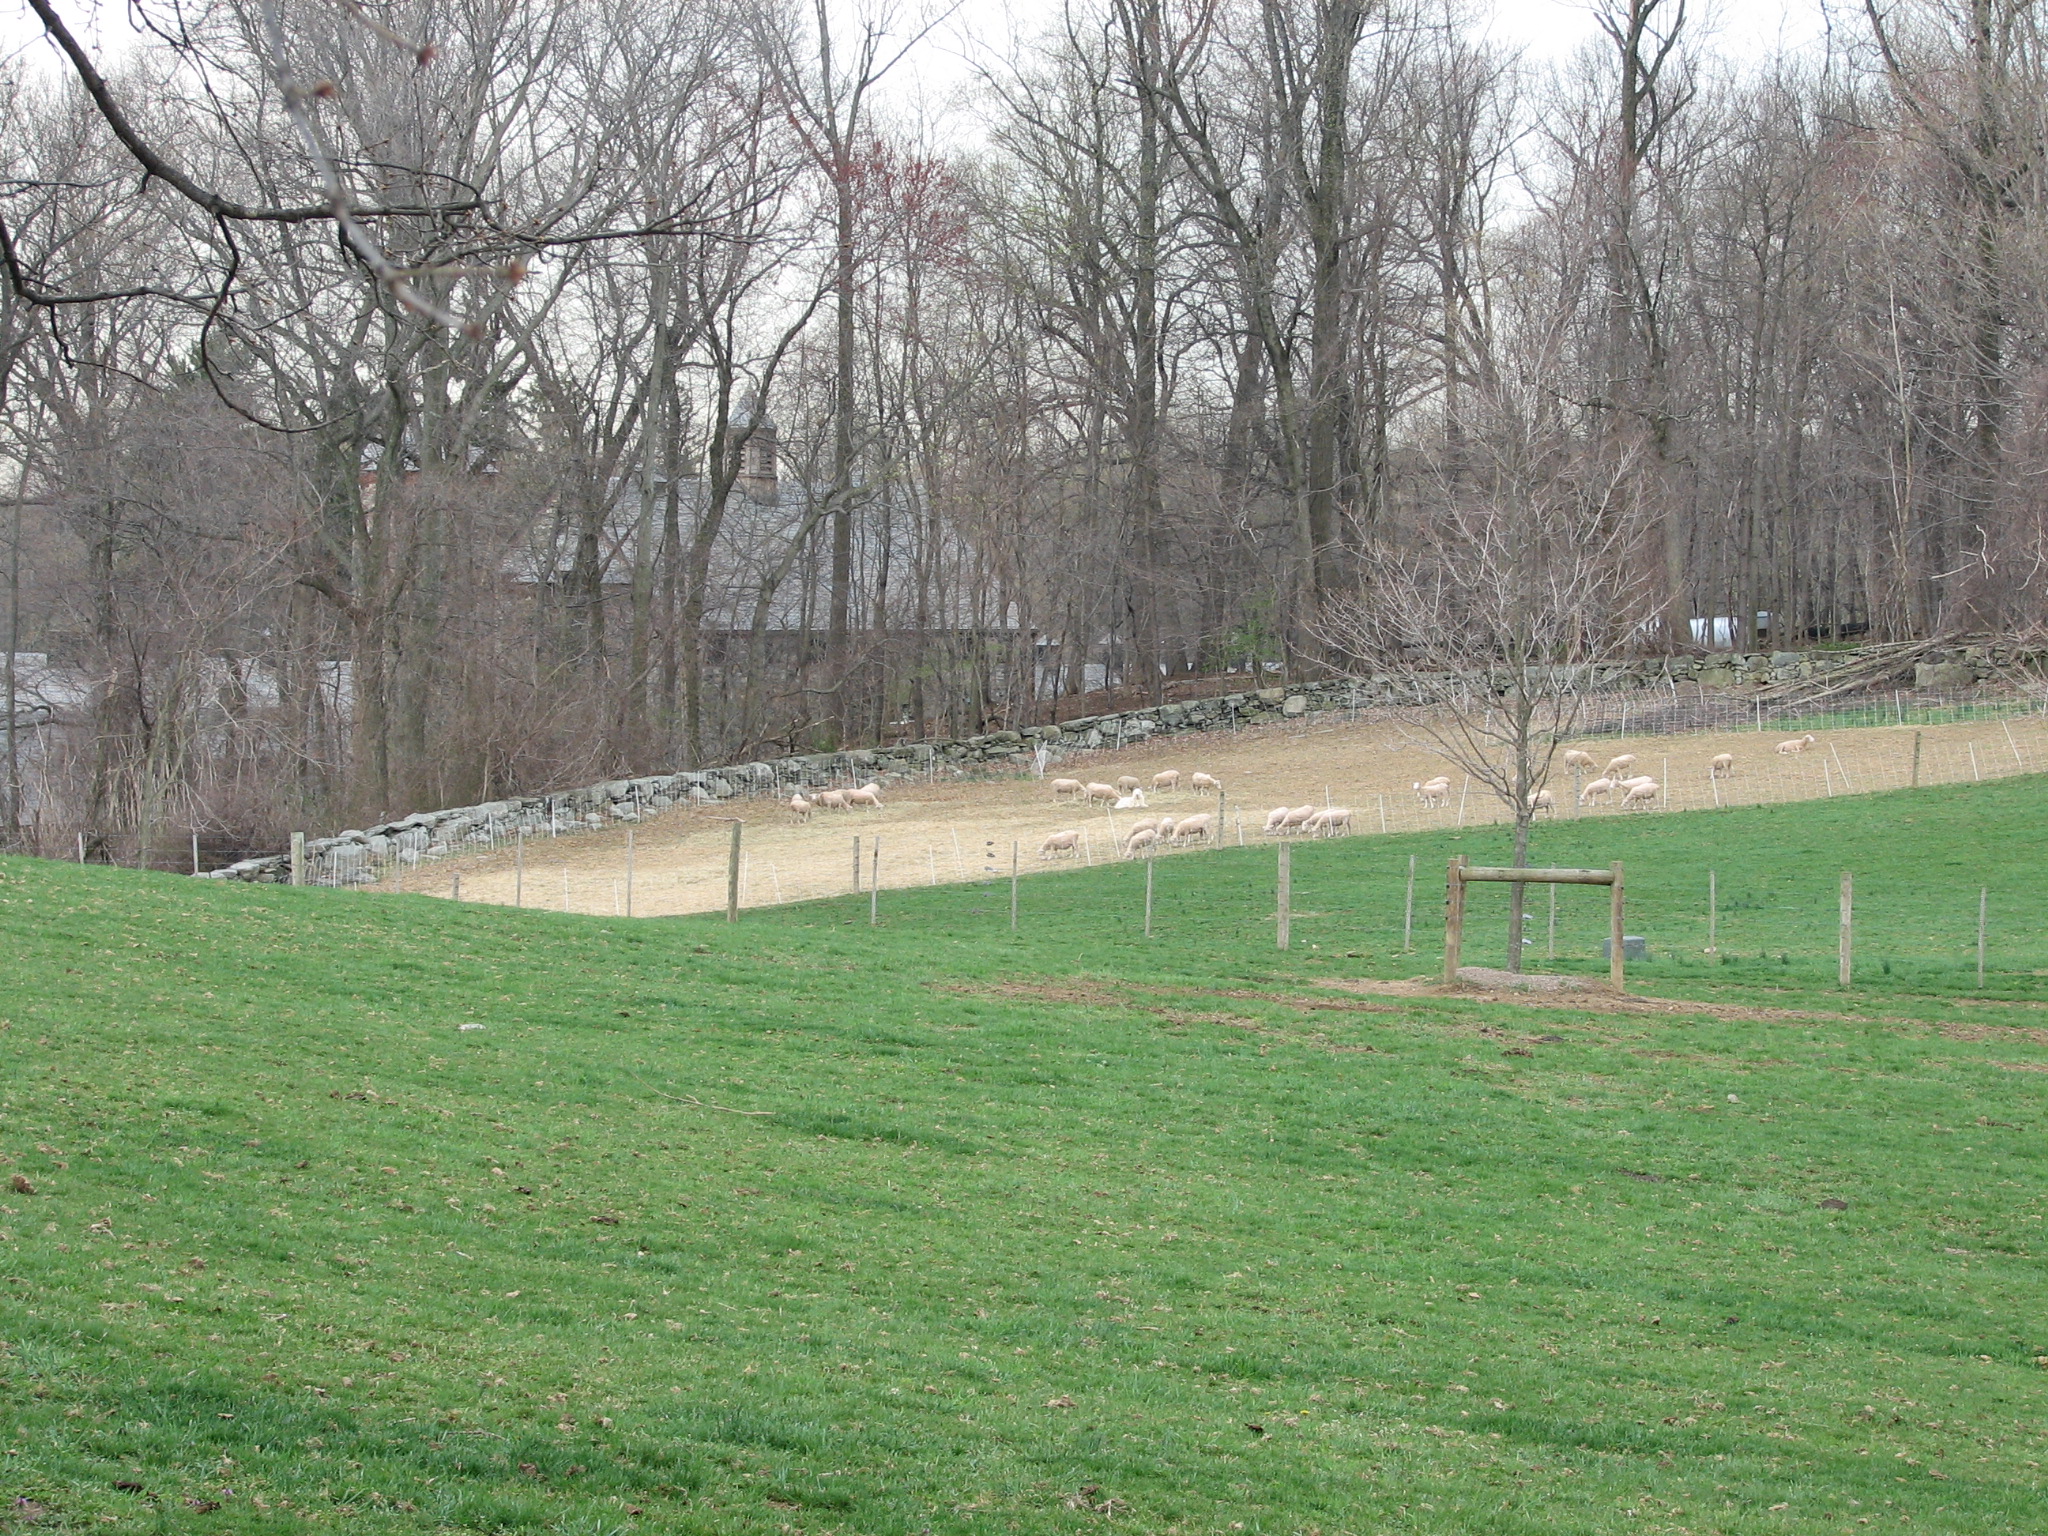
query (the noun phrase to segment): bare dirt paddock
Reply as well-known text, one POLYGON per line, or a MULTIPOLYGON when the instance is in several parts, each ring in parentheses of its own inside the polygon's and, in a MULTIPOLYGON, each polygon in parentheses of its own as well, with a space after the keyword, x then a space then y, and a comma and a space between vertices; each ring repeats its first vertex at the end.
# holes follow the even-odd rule
MULTIPOLYGON (((1053 801, 1048 779, 1020 778, 886 785, 881 811, 818 812, 803 825, 777 800, 738 801, 652 814, 632 829, 630 911, 636 917, 712 911, 725 906, 730 823, 744 821, 741 901, 745 907, 852 893, 856 839, 860 845, 865 889, 878 847, 882 889, 1007 877, 1015 843, 1022 871, 1032 873, 1117 858, 1121 835, 1142 814, 1184 816, 1216 808, 1215 797, 1186 792, 1151 795, 1147 811, 1118 812, 1053 801), (1040 860, 1037 849, 1047 834, 1064 828, 1086 834, 1075 859, 1040 860)), ((1165 768, 1212 773, 1225 783, 1223 843, 1260 843, 1266 812, 1277 805, 1332 804, 1351 808, 1354 835, 1413 831, 1503 821, 1506 809, 1390 721, 1308 717, 1308 721, 1233 733, 1186 735, 1118 753, 1094 753, 1056 765, 1051 773, 1107 783, 1128 772, 1147 782, 1165 768), (1411 785, 1447 771, 1453 780, 1447 805, 1422 806, 1411 785)), ((1914 737, 1920 737, 1919 783, 1962 782, 2048 768, 2048 720, 2031 715, 1947 725, 1848 729, 1826 733, 1797 756, 1777 755, 1783 729, 1600 740, 1586 744, 1599 763, 1625 751, 1664 786, 1655 808, 1579 807, 1568 774, 1553 779, 1561 817, 1655 815, 1661 811, 1778 802, 1905 787, 1913 778, 1914 737), (1732 776, 1710 781, 1708 762, 1723 751, 1736 758, 1732 776)), ((369 888, 450 895, 458 875, 464 899, 598 915, 628 910, 628 828, 619 826, 431 863, 369 888)))

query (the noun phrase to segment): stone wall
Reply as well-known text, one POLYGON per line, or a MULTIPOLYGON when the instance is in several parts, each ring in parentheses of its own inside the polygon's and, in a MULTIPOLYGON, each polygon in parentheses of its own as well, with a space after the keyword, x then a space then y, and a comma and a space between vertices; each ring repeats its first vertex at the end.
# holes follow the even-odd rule
MULTIPOLYGON (((1260 689, 948 741, 788 757, 705 770, 617 780, 558 794, 505 799, 467 807, 417 813, 376 826, 308 840, 306 879, 319 884, 365 883, 391 867, 496 846, 519 835, 555 835, 624 823, 682 804, 710 804, 737 798, 786 797, 797 789, 984 772, 1028 772, 1041 748, 1053 762, 1073 753, 1117 749, 1167 735, 1278 722, 1322 711, 1431 702, 1467 681, 1454 674, 1385 674, 1260 689)), ((1682 682, 1712 689, 1735 689, 1808 680, 1817 682, 1865 658, 1857 649, 1647 658, 1586 669, 1580 681, 1597 692, 1624 692, 1682 682)), ((1915 689, 1964 689, 2003 676, 2008 669, 2048 664, 2048 647, 1989 644, 1923 654, 1913 665, 1915 689)), ((215 878, 277 882, 291 878, 288 855, 249 858, 212 873, 215 878)))

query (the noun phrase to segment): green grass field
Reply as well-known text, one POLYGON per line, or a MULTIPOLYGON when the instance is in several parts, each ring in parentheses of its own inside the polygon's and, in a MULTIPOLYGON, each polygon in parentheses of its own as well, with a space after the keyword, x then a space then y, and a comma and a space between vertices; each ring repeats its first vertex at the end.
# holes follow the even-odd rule
MULTIPOLYGON (((1143 871, 1129 864, 1027 881, 1015 937, 1004 885, 885 894, 879 929, 852 900, 713 920, 621 922, 0 860, 0 1335, 0 1522, 31 1531, 704 1533, 1231 1532, 2038 1532, 2047 1527, 2048 1281, 2042 1270, 2048 1070, 2048 822, 2037 778, 1739 812, 1599 819, 1539 830, 1539 863, 1627 863, 1643 991, 1687 1001, 1647 1015, 1340 991, 1331 979, 1423 975, 1437 965, 1442 858, 1501 859, 1502 832, 1298 847, 1294 950, 1274 950, 1270 848, 1160 861, 1157 937, 1138 934, 1143 871), (1834 988, 1835 877, 1858 876, 1862 986, 1834 988), (1977 887, 1993 890, 1992 976, 1974 987, 1977 887), (1416 954, 1397 954, 1409 853, 1421 855, 1416 954), (1724 954, 1704 956, 1707 869, 1722 881, 1724 954)), ((1570 892, 1561 906, 1561 965, 1592 970, 1605 893, 1570 892)), ((1470 960, 1497 959, 1499 893, 1476 894, 1470 960)))

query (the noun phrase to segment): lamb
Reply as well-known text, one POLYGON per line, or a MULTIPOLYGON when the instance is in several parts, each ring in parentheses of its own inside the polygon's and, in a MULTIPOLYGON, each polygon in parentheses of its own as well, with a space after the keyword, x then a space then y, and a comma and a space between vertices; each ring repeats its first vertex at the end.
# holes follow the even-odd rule
POLYGON ((824 809, 843 810, 848 808, 845 791, 828 789, 820 792, 816 798, 816 805, 824 809))
POLYGON ((1173 836, 1176 841, 1208 841, 1211 836, 1212 817, 1210 813, 1201 813, 1183 819, 1173 825, 1173 836))
POLYGON ((1532 813, 1547 811, 1555 813, 1557 806, 1555 796, 1548 789, 1536 789, 1529 793, 1529 803, 1532 813))
POLYGON ((1139 788, 1141 782, 1135 775, 1124 775, 1117 779, 1116 786, 1120 792, 1127 795, 1139 788))
POLYGON ((1220 795, 1223 789, 1221 780, 1204 772, 1196 772, 1192 775, 1190 783, 1193 791, 1199 793, 1213 792, 1220 795))
POLYGON ((1448 802, 1450 783, 1447 777, 1440 776, 1425 783, 1416 781, 1412 786, 1422 804, 1426 807, 1440 807, 1448 802))
POLYGON ((879 785, 874 782, 862 787, 850 789, 843 793, 847 807, 862 806, 878 810, 883 809, 879 785))
POLYGON ((1710 778, 1721 778, 1731 776, 1734 764, 1733 754, 1723 753, 1717 755, 1710 760, 1710 778))
POLYGON ((1568 749, 1563 755, 1563 762, 1567 769, 1592 771, 1596 766, 1596 761, 1590 754, 1578 749, 1568 749))
POLYGON ((1347 807, 1328 807, 1316 812, 1308 821, 1306 828, 1312 835, 1335 836, 1340 830, 1349 834, 1353 812, 1347 807))
POLYGON ((1120 792, 1112 786, 1096 782, 1090 782, 1084 786, 1083 799, 1088 802, 1104 800, 1114 802, 1120 798, 1120 792))
POLYGON ((1054 798, 1056 802, 1068 796, 1081 797, 1085 788, 1082 781, 1070 778, 1056 778, 1050 782, 1054 798))
POLYGON ((1810 733, 1800 738, 1794 738, 1779 742, 1774 750, 1781 756, 1789 756, 1801 754, 1810 745, 1815 743, 1816 737, 1810 733))
POLYGON ((1161 771, 1153 777, 1151 786, 1155 791, 1162 790, 1178 790, 1181 775, 1180 770, 1170 770, 1161 771))
POLYGON ((1265 835, 1276 835, 1282 830, 1291 809, 1283 806, 1271 810, 1266 818, 1263 830, 1265 835))
POLYGON ((1145 808, 1147 803, 1143 789, 1134 788, 1114 801, 1114 809, 1124 809, 1145 808))
POLYGON ((1617 786, 1617 782, 1612 778, 1603 776, 1586 783, 1579 796, 1579 804, 1583 807, 1597 800, 1604 800, 1617 786))
POLYGON ((1629 753, 1618 755, 1609 760, 1604 771, 1606 777, 1616 778, 1635 766, 1637 759, 1636 754, 1629 753))
POLYGON ((1152 829, 1144 829, 1131 837, 1126 843, 1125 852, 1127 857, 1137 858, 1141 852, 1148 852, 1158 843, 1158 833, 1152 829))
POLYGON ((808 822, 814 810, 814 804, 805 798, 800 791, 791 797, 788 807, 799 821, 808 822))
POLYGON ((1038 855, 1040 859, 1050 859, 1062 853, 1078 855, 1081 834, 1078 830, 1068 829, 1052 832, 1042 841, 1038 855))
POLYGON ((1647 808, 1655 802, 1661 788, 1656 780, 1647 778, 1632 782, 1627 786, 1621 805, 1625 809, 1633 806, 1647 808))

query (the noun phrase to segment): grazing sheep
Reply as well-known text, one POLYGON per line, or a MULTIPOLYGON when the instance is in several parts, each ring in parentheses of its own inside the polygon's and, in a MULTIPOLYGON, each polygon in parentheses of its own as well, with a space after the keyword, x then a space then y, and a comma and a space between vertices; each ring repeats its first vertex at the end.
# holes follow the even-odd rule
POLYGON ((1171 840, 1175 834, 1176 823, 1171 816, 1163 816, 1157 821, 1156 832, 1159 842, 1163 844, 1171 840))
POLYGON ((1127 857, 1136 858, 1143 852, 1148 852, 1158 843, 1158 833, 1152 829, 1145 829, 1133 835, 1125 844, 1125 853, 1127 857))
POLYGON ((799 821, 808 821, 814 810, 814 804, 805 798, 800 791, 792 796, 787 806, 799 821))
POLYGON ((1283 806, 1271 810, 1266 818, 1263 830, 1265 835, 1275 835, 1281 831, 1290 813, 1290 808, 1283 806))
POLYGON ((1200 813, 1181 820, 1173 825, 1173 836, 1176 841, 1210 841, 1213 818, 1210 813, 1200 813))
POLYGON ((1068 829, 1049 833, 1041 844, 1038 855, 1040 859, 1050 859, 1062 853, 1078 856, 1081 834, 1078 830, 1068 829))
POLYGON ((1592 771, 1596 766, 1596 761, 1590 754, 1578 749, 1569 749, 1563 755, 1563 762, 1567 769, 1592 771))
POLYGON ((1605 777, 1617 778, 1635 766, 1637 759, 1636 754, 1626 753, 1612 757, 1604 770, 1605 777))
POLYGON ((1654 803, 1661 787, 1655 779, 1640 779, 1629 784, 1622 800, 1622 807, 1626 809, 1632 806, 1647 808, 1654 803))
POLYGON ((815 803, 821 808, 835 810, 843 810, 848 808, 847 791, 827 789, 817 795, 815 803))
POLYGON ((1532 813, 1548 811, 1554 814, 1557 808, 1555 796, 1548 789, 1536 789, 1529 793, 1529 803, 1532 813))
POLYGON ((1114 802, 1120 798, 1120 792, 1113 786, 1096 782, 1089 782, 1084 788, 1083 799, 1089 802, 1104 800, 1114 802))
POLYGON ((1056 778, 1050 782, 1055 801, 1071 796, 1081 797, 1085 788, 1082 781, 1070 778, 1056 778))
POLYGON ((1778 742, 1775 750, 1778 755, 1789 756, 1801 754, 1810 745, 1815 743, 1816 737, 1810 733, 1802 737, 1778 742))
POLYGON ((1440 777, 1427 782, 1415 782, 1412 786, 1421 804, 1431 808, 1441 807, 1448 802, 1450 784, 1448 778, 1440 777))
POLYGON ((878 785, 872 783, 866 786, 850 789, 844 792, 845 802, 848 808, 859 806, 880 810, 882 803, 878 785))
POLYGON ((1654 784, 1658 781, 1648 775, 1633 775, 1619 781, 1619 786, 1625 790, 1631 789, 1641 784, 1654 784))
POLYGON ((1579 796, 1579 804, 1583 807, 1597 800, 1603 800, 1618 786, 1614 779, 1604 776, 1586 783, 1579 796))
POLYGON ((1221 793, 1223 788, 1221 780, 1204 772, 1195 772, 1190 779, 1191 789, 1198 793, 1221 793))
POLYGON ((1288 831, 1304 828, 1317 813, 1319 808, 1312 804, 1308 804, 1289 810, 1286 815, 1281 830, 1288 831))
POLYGON ((1141 781, 1135 775, 1124 775, 1117 779, 1116 786, 1121 793, 1127 795, 1140 788, 1141 781))
POLYGON ((1710 778, 1721 778, 1731 776, 1734 764, 1733 754, 1723 753, 1717 755, 1710 760, 1710 778))
POLYGON ((1179 770, 1166 770, 1154 775, 1151 786, 1155 790, 1178 790, 1181 775, 1179 770))
POLYGON ((1121 810, 1147 807, 1144 789, 1134 788, 1114 801, 1114 808, 1121 810))
POLYGON ((1316 812, 1305 825, 1309 834, 1328 837, 1337 835, 1340 831, 1349 834, 1353 812, 1347 807, 1328 807, 1316 812))
POLYGON ((1160 823, 1161 818, 1146 817, 1134 822, 1127 830, 1125 834, 1126 838, 1140 830, 1157 829, 1160 823))

